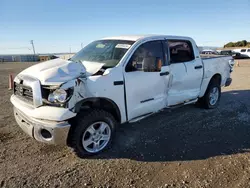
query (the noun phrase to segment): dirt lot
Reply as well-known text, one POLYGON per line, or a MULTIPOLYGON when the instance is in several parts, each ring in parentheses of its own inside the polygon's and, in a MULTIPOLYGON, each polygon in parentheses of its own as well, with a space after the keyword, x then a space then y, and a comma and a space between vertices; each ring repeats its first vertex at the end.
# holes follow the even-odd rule
POLYGON ((8 89, 8 73, 16 74, 29 65, 25 63, 13 64, 0 64, 0 160, 0 187, 117 187, 190 187, 194 188, 213 187, 217 188, 244 187, 250 187, 250 85, 250 61, 242 60, 232 75, 233 81, 231 86, 223 89, 220 107, 214 110, 206 110, 198 108, 192 105, 177 109, 165 111, 150 117, 138 123, 123 125, 119 128, 113 149, 93 158, 87 159, 79 159, 66 147, 46 145, 35 141, 22 132, 15 122, 13 117, 12 106, 9 101, 11 93, 8 89))

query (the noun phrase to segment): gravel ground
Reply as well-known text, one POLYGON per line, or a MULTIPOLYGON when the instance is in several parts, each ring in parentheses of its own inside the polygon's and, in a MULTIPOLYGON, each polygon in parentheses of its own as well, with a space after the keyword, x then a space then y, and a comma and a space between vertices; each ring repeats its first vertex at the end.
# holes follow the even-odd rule
POLYGON ((31 64, 25 63, 19 63, 0 64, 0 149, 0 187, 102 187, 189 187, 193 188, 214 187, 226 188, 235 187, 250 187, 250 142, 249 138, 250 132, 250 61, 239 59, 240 67, 236 67, 232 75, 233 81, 231 86, 223 89, 220 106, 213 110, 204 110, 191 105, 176 109, 164 111, 134 124, 124 124, 119 129, 112 149, 98 156, 87 159, 78 159, 69 148, 65 147, 42 144, 35 141, 22 132, 15 122, 13 115, 12 106, 9 100, 11 93, 8 89, 8 73, 16 74, 31 64))

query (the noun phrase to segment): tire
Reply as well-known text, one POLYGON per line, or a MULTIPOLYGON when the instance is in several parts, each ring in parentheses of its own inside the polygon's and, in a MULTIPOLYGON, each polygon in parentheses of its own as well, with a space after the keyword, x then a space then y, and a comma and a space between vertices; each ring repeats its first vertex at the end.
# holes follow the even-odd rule
POLYGON ((101 110, 93 110, 84 115, 83 112, 77 116, 75 120, 70 134, 69 135, 70 145, 68 146, 72 147, 75 153, 78 157, 82 158, 98 154, 103 151, 110 147, 115 134, 115 130, 117 123, 113 116, 109 113, 105 111, 101 110), (99 149, 97 146, 99 141, 99 149), (101 130, 105 127, 104 131, 101 130))
POLYGON ((204 96, 199 100, 199 102, 204 108, 209 109, 213 109, 217 107, 219 103, 221 95, 221 89, 220 85, 216 80, 212 80, 209 85, 204 96), (214 100, 211 99, 211 95, 215 96, 214 97, 214 100), (215 92, 215 89, 217 91, 215 92), (214 94, 216 93, 217 93, 218 94, 214 94))

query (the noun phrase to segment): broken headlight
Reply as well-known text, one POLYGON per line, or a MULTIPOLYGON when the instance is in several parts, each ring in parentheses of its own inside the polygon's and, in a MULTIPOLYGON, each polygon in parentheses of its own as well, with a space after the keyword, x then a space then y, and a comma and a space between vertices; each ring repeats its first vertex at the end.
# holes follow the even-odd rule
POLYGON ((67 102, 69 101, 73 94, 74 89, 73 88, 69 88, 65 89, 59 88, 56 86, 42 86, 42 93, 43 103, 44 105, 60 107, 67 107, 67 102))
POLYGON ((54 103, 56 102, 63 103, 67 100, 67 92, 63 89, 57 89, 55 90, 49 94, 48 99, 49 102, 54 103))

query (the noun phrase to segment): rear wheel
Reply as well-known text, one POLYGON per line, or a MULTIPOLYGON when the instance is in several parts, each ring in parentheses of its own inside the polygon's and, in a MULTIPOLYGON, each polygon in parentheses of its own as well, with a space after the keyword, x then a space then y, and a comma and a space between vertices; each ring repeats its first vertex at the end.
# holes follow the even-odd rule
POLYGON ((219 83, 215 80, 210 83, 204 96, 200 99, 200 103, 207 109, 212 109, 217 107, 219 103, 221 95, 221 88, 219 83))
POLYGON ((88 156, 97 154, 101 152, 110 146, 115 133, 116 122, 113 116, 109 113, 105 111, 101 110, 93 110, 93 111, 84 116, 79 115, 74 123, 72 133, 70 134, 70 138, 71 142, 70 145, 74 150, 77 156, 82 158, 88 156))

